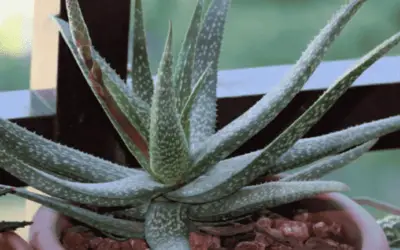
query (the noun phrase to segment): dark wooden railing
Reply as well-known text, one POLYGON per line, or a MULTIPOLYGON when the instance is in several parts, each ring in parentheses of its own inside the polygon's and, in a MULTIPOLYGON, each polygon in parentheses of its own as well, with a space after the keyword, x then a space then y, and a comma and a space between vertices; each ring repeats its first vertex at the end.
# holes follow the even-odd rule
MULTIPOLYGON (((88 87, 64 41, 59 38, 57 89, 53 90, 30 91, 30 90, 6 92, 0 93, 0 115, 14 121, 23 126, 48 138, 106 159, 134 167, 137 163, 128 153, 88 87)), ((394 115, 400 114, 400 76, 398 69, 400 65, 400 57, 385 57, 369 69, 306 136, 313 136, 338 130, 354 125, 394 115)), ((273 87, 291 66, 283 65, 257 68, 225 70, 220 72, 218 92, 218 128, 222 127, 242 113, 273 87)), ((107 0, 96 0, 96 6, 103 6, 93 11, 93 4, 89 1, 81 1, 81 6, 96 49, 105 57, 123 78, 126 74, 129 9, 130 0, 122 0, 115 2, 107 0)), ((342 60, 344 61, 323 62, 303 90, 271 124, 239 149, 235 154, 252 151, 260 148, 273 138, 315 101, 318 97, 354 60, 342 60)), ((396 132, 382 138, 373 150, 400 148, 400 132, 396 132)), ((0 171, 0 183, 24 185, 8 174, 0 171)), ((60 17, 66 20, 66 11, 62 0, 60 17)))

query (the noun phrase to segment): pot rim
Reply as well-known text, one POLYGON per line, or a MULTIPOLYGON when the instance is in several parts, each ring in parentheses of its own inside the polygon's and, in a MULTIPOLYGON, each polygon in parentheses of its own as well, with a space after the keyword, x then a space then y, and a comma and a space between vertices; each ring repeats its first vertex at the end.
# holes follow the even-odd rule
MULTIPOLYGON (((321 194, 307 200, 312 200, 317 199, 334 205, 339 211, 341 210, 349 215, 353 222, 360 231, 362 250, 374 250, 378 249, 383 250, 390 250, 389 244, 383 231, 376 222, 375 218, 370 214, 361 206, 343 194, 337 193, 329 193, 325 194, 321 194)), ((62 231, 67 227, 72 226, 68 218, 53 210, 43 206, 41 206, 34 216, 32 224, 29 231, 29 242, 36 250, 65 250, 61 244, 59 238, 62 231)))
POLYGON ((5 249, 3 248, 10 250, 10 249, 17 250, 32 250, 30 244, 17 233, 15 231, 11 231, 9 232, 4 232, 0 233, 0 249, 5 249))

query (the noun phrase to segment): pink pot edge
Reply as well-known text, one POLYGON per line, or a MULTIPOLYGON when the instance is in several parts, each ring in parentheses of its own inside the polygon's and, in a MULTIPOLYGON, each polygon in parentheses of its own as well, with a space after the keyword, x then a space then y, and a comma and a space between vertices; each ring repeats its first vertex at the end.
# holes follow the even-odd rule
POLYGON ((0 233, 0 249, 3 250, 32 250, 32 248, 28 242, 15 232, 2 232, 4 233, 0 233))
MULTIPOLYGON (((358 239, 363 247, 359 250, 390 250, 389 244, 383 231, 372 216, 365 209, 345 195, 338 193, 329 193, 316 196, 309 200, 321 199, 325 203, 332 205, 347 217, 351 218, 352 224, 355 224, 356 228, 360 231, 361 239, 358 239)), ((30 228, 29 235, 29 242, 34 250, 65 250, 59 239, 62 231, 71 225, 68 218, 53 210, 43 206, 42 205, 36 213, 33 219, 33 223, 30 228)))

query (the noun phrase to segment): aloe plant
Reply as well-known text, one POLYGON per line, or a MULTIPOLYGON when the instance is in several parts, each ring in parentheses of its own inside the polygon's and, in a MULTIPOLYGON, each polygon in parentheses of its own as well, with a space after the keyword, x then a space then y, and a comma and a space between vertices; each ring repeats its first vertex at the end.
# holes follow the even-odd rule
POLYGON ((366 123, 328 134, 310 138, 301 139, 323 116, 360 75, 400 41, 400 33, 394 35, 380 44, 334 82, 319 99, 277 137, 260 150, 235 157, 228 157, 245 142, 264 128, 280 113, 302 88, 321 61, 328 48, 366 0, 355 0, 341 7, 310 44, 285 78, 246 112, 216 132, 216 95, 218 62, 225 23, 231 0, 212 0, 203 17, 205 2, 198 0, 176 63, 173 59, 171 48, 173 34, 171 25, 155 82, 149 68, 141 0, 132 2, 133 53, 131 71, 126 80, 122 79, 94 48, 77 0, 66 0, 68 21, 54 18, 64 39, 94 94, 131 154, 136 157, 142 169, 130 169, 45 139, 7 120, 0 119, 0 167, 35 188, 47 194, 43 195, 30 192, 24 189, 1 185, 2 192, 9 193, 43 204, 102 232, 109 237, 120 239, 144 237, 152 249, 190 249, 188 235, 202 227, 233 222, 249 214, 323 193, 345 191, 349 188, 341 182, 318 180, 321 176, 345 165, 369 150, 380 137, 400 129, 400 115, 366 123), (306 169, 277 181, 254 184, 260 177, 277 174, 306 165, 306 169), (82 205, 113 208, 109 213, 95 212, 82 205))

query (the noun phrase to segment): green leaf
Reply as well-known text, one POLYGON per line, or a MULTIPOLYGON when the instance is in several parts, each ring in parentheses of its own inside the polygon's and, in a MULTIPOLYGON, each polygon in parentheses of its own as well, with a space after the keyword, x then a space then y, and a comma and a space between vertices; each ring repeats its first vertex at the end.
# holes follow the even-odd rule
POLYGON ((192 17, 190 25, 188 29, 180 51, 175 69, 174 81, 175 87, 173 88, 177 91, 178 101, 177 105, 179 112, 185 107, 183 106, 187 101, 191 92, 192 76, 193 69, 196 49, 196 44, 199 33, 199 30, 201 22, 201 16, 204 6, 204 0, 197 0, 197 4, 192 17))
MULTIPOLYGON (((123 141, 129 150, 135 157, 137 159, 141 166, 147 169, 148 163, 148 155, 146 142, 144 138, 147 132, 144 130, 145 122, 141 122, 140 124, 131 124, 135 117, 131 117, 131 120, 130 120, 123 114, 115 100, 111 99, 111 94, 109 89, 113 89, 114 96, 117 90, 126 94, 126 98, 136 103, 128 105, 136 109, 139 115, 136 117, 140 117, 145 113, 149 114, 150 109, 144 110, 145 106, 145 103, 140 101, 138 97, 130 98, 128 94, 130 92, 116 73, 112 74, 113 70, 105 63, 100 63, 104 69, 108 67, 107 74, 103 74, 98 63, 93 63, 94 68, 88 68, 85 63, 81 58, 79 53, 72 39, 72 35, 68 25, 65 21, 55 17, 54 19, 58 24, 60 32, 76 61, 83 75, 106 114, 123 141), (102 84, 102 78, 106 78, 107 88, 99 83, 100 79, 102 84), (112 79, 116 82, 111 82, 107 80, 107 79, 112 79), (92 76, 96 75, 97 79, 92 76)), ((97 61, 102 61, 101 60, 96 51, 92 48, 93 55, 97 61)), ((145 119, 144 116, 140 119, 145 119)))
POLYGON ((391 133, 400 130, 400 115, 390 117, 370 122, 355 126, 339 131, 316 137, 309 138, 298 141, 293 147, 281 156, 279 160, 266 170, 266 175, 272 175, 299 167, 331 154, 336 154, 349 148, 383 136, 391 133))
POLYGON ((198 80, 205 70, 209 63, 212 63, 211 69, 206 81, 206 86, 200 90, 198 97, 194 104, 191 114, 190 135, 190 146, 192 147, 204 141, 204 139, 211 135, 215 132, 216 120, 216 93, 218 66, 218 63, 227 13, 231 3, 231 0, 212 0, 211 4, 210 4, 201 27, 196 46, 196 54, 192 76, 192 87, 198 80))
POLYGON ((195 102, 196 98, 198 98, 199 91, 203 88, 206 82, 206 78, 209 72, 210 66, 212 65, 209 65, 201 76, 187 99, 185 104, 183 107, 181 114, 181 123, 184 129, 187 140, 190 140, 190 117, 194 102, 195 102))
POLYGON ((0 233, 8 232, 17 230, 18 228, 22 228, 26 226, 28 226, 32 224, 32 222, 24 221, 0 221, 0 233))
MULTIPOLYGON (((367 54, 354 66, 323 93, 313 105, 309 108, 293 123, 286 129, 266 147, 265 147, 261 153, 241 174, 249 173, 247 181, 242 178, 242 184, 237 183, 237 189, 239 185, 243 186, 252 182, 258 176, 265 174, 267 167, 274 163, 280 156, 292 147, 294 143, 307 133, 323 116, 333 105, 347 90, 356 79, 375 62, 397 44, 400 42, 400 33, 397 34, 386 40, 367 54), (255 177, 254 173, 258 173, 255 177)), ((229 182, 234 182, 233 177, 229 182)))
POLYGON ((132 69, 130 75, 132 82, 132 90, 134 94, 139 97, 149 105, 150 107, 153 94, 154 88, 152 76, 149 64, 147 49, 147 45, 145 31, 143 21, 143 17, 142 0, 131 0, 131 20, 134 20, 130 23, 132 31, 130 32, 130 36, 133 36, 133 44, 129 44, 132 48, 133 52, 132 63, 131 61, 132 69))
POLYGON ((371 65, 397 44, 400 40, 400 32, 385 41, 380 45, 366 55, 351 69, 324 92, 322 96, 295 121, 267 146, 266 146, 256 158, 241 171, 236 173, 228 179, 224 183, 207 195, 208 198, 218 198, 226 196, 251 183, 257 178, 263 175, 266 175, 268 170, 279 158, 283 154, 287 151, 317 123, 323 116, 346 91, 357 78, 371 65))
MULTIPOLYGON (((259 101, 243 114, 214 134, 208 138, 202 135, 200 139, 203 143, 194 151, 194 163, 197 167, 193 171, 193 177, 197 177, 206 168, 225 158, 241 146, 245 142, 265 127, 283 110, 302 88, 320 62, 327 49, 340 33, 345 25, 360 7, 365 0, 355 0, 352 3, 341 8, 321 31, 315 39, 313 40, 289 73, 282 82, 263 97, 259 101)), ((209 106, 203 106, 202 109, 209 110, 209 106)), ((200 102, 204 105, 210 100, 200 102)), ((197 116, 192 117, 202 117, 203 115, 197 116)), ((200 130, 195 127, 195 131, 200 130)))
POLYGON ((78 52, 86 66, 91 63, 91 50, 92 44, 90 36, 80 8, 78 0, 66 0, 66 8, 69 22, 71 26, 71 37, 74 44, 76 44, 78 52))
POLYGON ((99 53, 93 49, 92 53, 93 59, 98 65, 101 71, 101 81, 103 81, 98 83, 104 86, 109 93, 115 103, 122 112, 133 126, 138 127, 139 131, 146 143, 147 143, 148 133, 148 128, 150 120, 150 105, 131 92, 128 86, 117 74, 106 61, 105 59, 101 57, 99 53))
POLYGON ((140 174, 115 181, 98 183, 87 183, 73 182, 61 179, 36 169, 13 157, 6 151, 0 150, 0 167, 14 176, 31 186, 39 190, 52 196, 69 200, 80 203, 106 207, 133 205, 138 205, 143 203, 152 198, 151 197, 169 189, 170 188, 155 181, 146 173, 140 174))
MULTIPOLYGON (((332 154, 336 154, 355 146, 396 131, 400 129, 400 115, 391 117, 351 127, 346 129, 315 137, 302 139, 296 142, 292 148, 279 157, 276 162, 267 168, 266 176, 273 175, 308 164, 332 154)), ((207 201, 213 201, 220 197, 220 193, 216 192, 219 186, 223 184, 230 178, 241 171, 258 156, 263 150, 259 150, 250 153, 227 159, 216 164, 207 170, 204 174, 182 187, 165 195, 170 199, 186 203, 203 203, 207 201)))
POLYGON ((11 193, 15 195, 35 202, 57 211, 64 215, 104 232, 130 238, 143 238, 144 234, 144 227, 142 223, 114 218, 110 216, 99 214, 86 209, 75 206, 63 200, 34 193, 21 188, 16 188, 3 185, 0 185, 0 188, 6 189, 11 193))
POLYGON ((196 205, 189 207, 189 218, 195 221, 213 221, 224 220, 252 213, 263 208, 270 208, 312 197, 319 194, 330 192, 346 191, 348 188, 345 184, 333 181, 322 181, 302 182, 271 182, 253 186, 248 186, 243 188, 232 195, 220 200, 214 202, 196 205))
POLYGON ((280 181, 306 181, 318 179, 331 172, 345 166, 361 156, 372 148, 378 140, 376 139, 363 144, 359 146, 338 155, 332 156, 312 164, 308 167, 302 170, 281 179, 280 181))
POLYGON ((189 237, 189 225, 187 217, 187 209, 183 204, 179 204, 163 202, 156 202, 151 205, 146 215, 145 224, 145 238, 147 242, 152 250, 164 250, 168 249, 179 250, 190 250, 189 237))
POLYGON ((84 62, 86 66, 91 72, 92 81, 88 84, 100 85, 98 87, 106 87, 113 98, 113 100, 126 117, 134 126, 138 128, 138 131, 146 140, 148 136, 147 132, 149 121, 149 103, 143 103, 143 100, 136 96, 131 94, 128 90, 127 86, 111 67, 106 62, 93 48, 90 40, 90 36, 80 9, 79 4, 76 0, 69 0, 66 4, 70 27, 72 32, 70 39, 72 44, 76 46, 78 54, 84 58, 84 62), (94 79, 98 81, 97 83, 93 83, 94 79), (85 50, 83 55, 81 49, 85 50))
POLYGON ((164 52, 157 76, 157 81, 151 109, 150 136, 150 141, 149 145, 150 153, 150 167, 153 175, 163 183, 174 184, 181 182, 183 177, 186 173, 189 162, 189 151, 185 136, 177 110, 176 103, 177 99, 173 88, 172 69, 172 27, 170 26, 164 52))
POLYGON ((142 174, 143 170, 130 169, 110 162, 74 149, 59 144, 35 134, 7 120, 0 119, 0 148, 6 149, 10 154, 32 166, 44 171, 75 179, 91 182, 104 182, 117 180, 131 175, 142 174))

